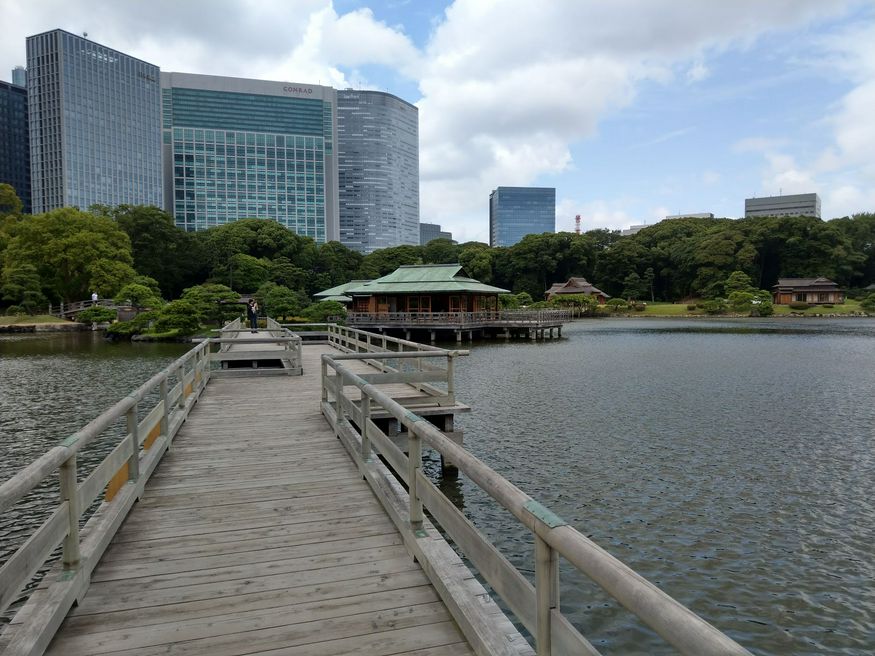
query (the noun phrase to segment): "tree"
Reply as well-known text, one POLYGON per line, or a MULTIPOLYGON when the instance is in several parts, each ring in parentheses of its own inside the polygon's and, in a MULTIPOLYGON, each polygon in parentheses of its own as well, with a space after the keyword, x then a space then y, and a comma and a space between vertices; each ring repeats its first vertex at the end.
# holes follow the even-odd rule
POLYGON ((0 282, 0 294, 3 300, 11 304, 20 306, 29 314, 33 314, 46 306, 48 301, 41 291, 41 282, 36 267, 31 264, 24 263, 13 267, 4 268, 0 282))
POLYGON ((178 298, 162 307, 157 318, 153 324, 151 332, 158 334, 189 335, 197 333, 200 328, 199 317, 193 302, 178 298))
POLYGON ((365 256, 360 267, 360 278, 373 279, 381 277, 396 270, 401 265, 422 264, 422 246, 403 245, 395 247, 377 250, 365 256))
POLYGON ((275 283, 265 283, 258 291, 256 297, 268 316, 277 317, 287 317, 299 313, 301 309, 307 305, 307 298, 303 293, 275 283))
POLYGON ((460 248, 450 240, 445 238, 439 238, 432 240, 422 247, 422 262, 428 264, 438 264, 455 263, 459 261, 459 256, 460 248))
POLYGON ((642 281, 646 289, 649 290, 651 302, 655 301, 654 288, 655 273, 652 267, 647 267, 644 273, 642 281))
POLYGON ((204 284, 185 289, 181 298, 191 303, 194 310, 200 321, 204 322, 211 321, 221 326, 222 321, 238 317, 242 312, 242 305, 238 304, 240 298, 238 294, 226 286, 218 284, 204 284))
POLYGON ((0 183, 0 216, 9 215, 21 215, 23 208, 23 204, 15 190, 10 184, 4 183, 0 183))
POLYGON ((867 296, 861 300, 860 305, 863 310, 867 312, 875 312, 875 292, 867 296))
POLYGON ((635 300, 639 300, 645 295, 644 288, 644 282, 637 273, 633 271, 627 275, 623 282, 623 290, 621 295, 626 299, 635 300))
POLYGON ((177 227, 172 216, 157 207, 121 205, 115 208, 96 206, 90 208, 93 212, 111 217, 130 238, 134 267, 138 273, 156 279, 160 288, 168 297, 177 297, 185 286, 204 280, 209 270, 200 251, 200 241, 193 235, 177 227))
POLYGON ((726 280, 724 283, 724 290, 726 295, 729 296, 736 292, 750 292, 754 289, 751 283, 751 279, 748 275, 741 271, 734 271, 726 280))
POLYGON ((321 301, 307 307, 303 312, 303 316, 312 322, 322 323, 330 319, 342 319, 346 317, 346 309, 344 305, 336 301, 321 301))
POLYGON ((152 309, 157 309, 163 304, 163 300, 149 287, 145 285, 136 283, 130 283, 121 288, 117 293, 114 301, 119 304, 129 304, 139 311, 145 308, 152 309))
POLYGON ((36 267, 46 296, 54 300, 77 301, 89 297, 93 273, 110 262, 132 265, 130 240, 126 233, 111 219, 70 208, 62 208, 22 220, 4 221, 3 225, 7 246, 3 255, 5 266, 13 268, 22 264, 31 264, 36 267))
POLYGON ((214 282, 229 280, 229 287, 233 283, 233 288, 245 293, 255 292, 259 287, 270 279, 271 271, 271 262, 266 258, 257 258, 247 254, 239 253, 231 257, 226 271, 221 269, 213 277, 214 282))
MULTIPOLYGON (((89 284, 89 289, 96 292, 102 297, 113 297, 119 292, 121 288, 135 281, 138 276, 133 267, 126 263, 109 260, 101 260, 92 266, 89 284)), ((155 294, 160 296, 160 291, 155 294)))
POLYGON ((585 294, 566 294, 564 295, 556 295, 550 301, 550 305, 561 307, 570 308, 573 315, 581 316, 593 314, 598 306, 598 300, 589 295, 585 294))

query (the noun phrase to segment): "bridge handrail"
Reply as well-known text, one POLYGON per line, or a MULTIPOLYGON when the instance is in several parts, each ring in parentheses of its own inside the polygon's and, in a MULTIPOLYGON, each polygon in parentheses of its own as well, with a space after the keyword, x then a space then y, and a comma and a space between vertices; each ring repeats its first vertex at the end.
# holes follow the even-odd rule
POLYGON ((292 350, 295 354, 295 361, 297 365, 303 367, 302 346, 303 341, 301 336, 283 326, 271 317, 266 317, 266 324, 267 330, 274 336, 285 342, 287 350, 292 350))
POLYGON ((57 546, 63 542, 61 558, 63 576, 50 584, 46 611, 38 614, 45 630, 17 632, 7 652, 40 653, 75 600, 81 598, 89 584, 91 572, 105 549, 209 380, 209 340, 204 340, 124 398, 0 485, 0 513, 10 509, 25 495, 58 471, 61 494, 59 504, 51 514, 0 567, 0 612, 4 612, 48 559, 57 546), (123 417, 126 421, 126 432, 116 445, 82 482, 78 482, 77 454, 123 417), (79 523, 83 513, 106 488, 105 500, 80 531, 79 523), (160 398, 140 419, 139 404, 157 388, 160 398), (36 636, 37 645, 16 645, 15 640, 27 640, 36 636))
POLYGON ((441 369, 421 359, 416 360, 416 366, 420 372, 427 370, 445 371, 445 376, 440 380, 446 384, 446 391, 424 382, 407 381, 414 387, 442 405, 451 405, 455 403, 454 380, 454 357, 468 355, 470 351, 460 350, 449 350, 383 334, 378 334, 338 324, 328 324, 328 343, 344 353, 368 353, 379 354, 376 358, 363 360, 368 364, 377 368, 382 372, 400 374, 400 368, 390 366, 386 353, 391 352, 395 353, 394 358, 401 357, 407 359, 408 355, 398 356, 402 354, 428 352, 447 356, 447 369, 441 369))
MULTIPOLYGON (((702 655, 749 654, 747 650, 594 543, 444 434, 437 427, 382 392, 364 376, 355 373, 342 363, 347 360, 398 356, 400 354, 372 354, 322 355, 322 388, 323 412, 339 434, 349 431, 354 442, 343 441, 361 468, 375 467, 370 454, 375 448, 391 465, 408 488, 408 514, 411 531, 423 528, 423 508, 427 509, 536 640, 537 654, 580 653, 599 654, 559 611, 559 560, 560 555, 682 653, 702 655), (424 442, 454 464, 479 487, 532 532, 535 542, 535 587, 468 520, 442 492, 422 472, 422 448, 424 442), (371 419, 374 403, 407 428, 409 455, 405 455, 371 419), (344 386, 354 386, 362 395, 358 404, 344 392, 344 386)), ((419 357, 441 357, 440 353, 422 351, 419 357)))

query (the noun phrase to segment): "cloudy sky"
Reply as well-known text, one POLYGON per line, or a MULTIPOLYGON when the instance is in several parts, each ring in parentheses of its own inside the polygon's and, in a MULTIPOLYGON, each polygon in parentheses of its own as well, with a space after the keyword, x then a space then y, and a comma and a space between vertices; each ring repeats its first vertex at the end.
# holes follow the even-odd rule
POLYGON ((582 229, 655 222, 667 214, 710 211, 719 216, 741 217, 744 197, 815 191, 822 196, 824 219, 875 209, 875 6, 871 0, 546 0, 373 0, 0 0, 0 78, 9 79, 12 66, 25 63, 25 36, 60 27, 170 70, 386 90, 418 105, 420 112, 421 221, 440 223, 458 239, 487 241, 489 191, 497 186, 532 185, 557 187, 557 230, 573 230, 575 214, 582 215, 582 229))

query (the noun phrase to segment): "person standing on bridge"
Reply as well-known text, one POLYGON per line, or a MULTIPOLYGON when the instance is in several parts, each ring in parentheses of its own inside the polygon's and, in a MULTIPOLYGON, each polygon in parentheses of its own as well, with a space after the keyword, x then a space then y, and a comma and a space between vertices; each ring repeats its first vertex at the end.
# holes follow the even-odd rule
POLYGON ((96 303, 98 300, 98 293, 95 291, 93 291, 91 297, 92 303, 96 303))
POLYGON ((258 324, 258 307, 257 303, 254 299, 250 299, 248 303, 247 310, 248 317, 250 321, 251 331, 253 333, 257 332, 258 324))

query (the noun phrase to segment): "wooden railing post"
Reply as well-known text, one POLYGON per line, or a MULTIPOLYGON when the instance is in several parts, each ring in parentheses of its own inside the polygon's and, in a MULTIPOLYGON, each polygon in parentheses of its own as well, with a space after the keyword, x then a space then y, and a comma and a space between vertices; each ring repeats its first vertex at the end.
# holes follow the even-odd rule
POLYGON ((177 402, 178 408, 184 408, 186 395, 185 394, 185 373, 184 364, 180 364, 177 370, 177 377, 179 381, 180 389, 180 393, 177 402))
POLYGON ((169 439, 168 433, 169 431, 169 416, 170 412, 169 401, 169 389, 167 377, 165 375, 160 384, 160 394, 162 405, 162 416, 160 422, 160 433, 169 439))
POLYGON ((362 392, 361 403, 361 456, 363 461, 367 462, 371 456, 371 447, 368 435, 368 424, 370 420, 371 412, 371 398, 362 392))
POLYGON ((62 464, 59 469, 60 488, 61 500, 68 502, 68 521, 67 534, 63 542, 62 560, 65 569, 74 569, 78 566, 80 559, 79 534, 79 520, 80 516, 79 499, 77 484, 77 457, 75 453, 62 464))
POLYGON ((417 491, 417 475, 421 469, 422 465, 422 440, 413 427, 408 427, 408 483, 409 505, 409 517, 412 530, 417 531, 422 530, 423 520, 423 511, 422 502, 417 491))
POLYGON ((534 535, 535 545, 535 578, 536 600, 536 653, 540 656, 549 656, 551 652, 551 610, 559 608, 558 561, 556 552, 539 535, 534 535))
POLYGON ((447 388, 448 404, 455 404, 454 383, 454 357, 452 354, 448 354, 447 359, 447 367, 446 371, 447 377, 447 388))
POLYGON ((138 410, 138 403, 136 403, 126 412, 127 428, 127 432, 131 435, 132 441, 132 452, 128 462, 128 467, 129 480, 136 482, 139 478, 139 433, 138 410))
POLYGON ((328 367, 327 362, 323 359, 321 362, 321 399, 324 403, 328 401, 328 388, 327 384, 328 378, 328 367))

